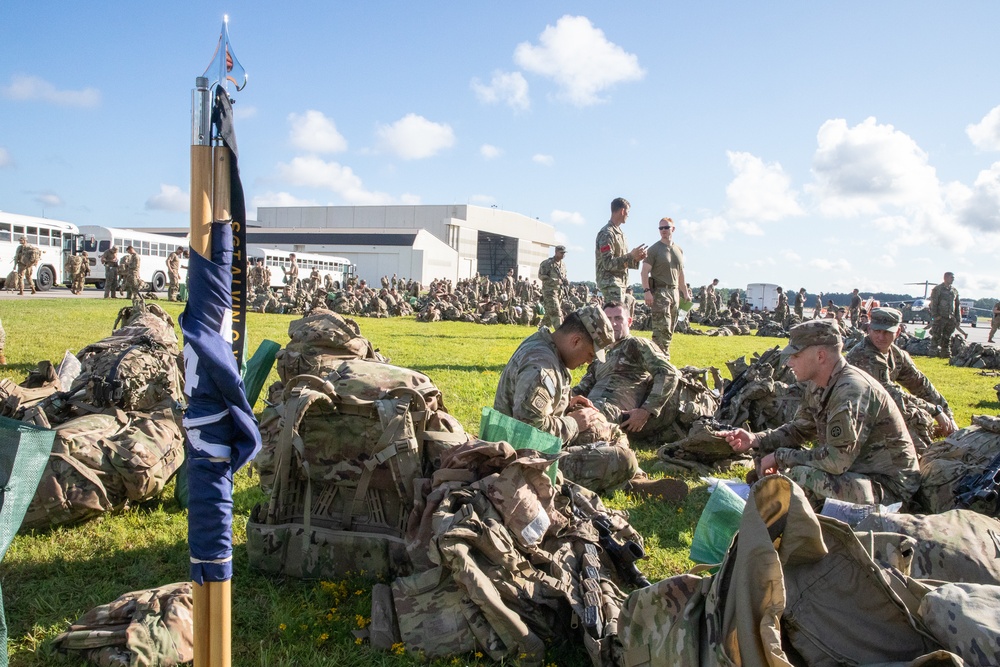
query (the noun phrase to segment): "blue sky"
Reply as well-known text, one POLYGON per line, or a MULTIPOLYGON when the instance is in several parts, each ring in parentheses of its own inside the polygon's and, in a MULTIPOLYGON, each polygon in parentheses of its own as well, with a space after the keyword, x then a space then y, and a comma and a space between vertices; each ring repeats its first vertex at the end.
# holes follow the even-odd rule
POLYGON ((939 279, 950 269, 964 297, 1000 296, 1000 50, 996 36, 1000 3, 860 2, 825 3, 389 2, 60 2, 9 0, 0 4, 0 210, 91 224, 138 227, 188 224, 190 90, 212 57, 224 13, 229 15, 232 44, 251 81, 235 95, 242 174, 253 218, 257 206, 285 204, 348 205, 395 203, 495 205, 552 223, 568 247, 570 279, 593 279, 593 240, 617 195, 633 202, 625 232, 631 245, 654 242, 659 217, 673 217, 692 285, 718 277, 724 287, 763 281, 816 291, 878 290, 919 293, 903 283, 939 279))

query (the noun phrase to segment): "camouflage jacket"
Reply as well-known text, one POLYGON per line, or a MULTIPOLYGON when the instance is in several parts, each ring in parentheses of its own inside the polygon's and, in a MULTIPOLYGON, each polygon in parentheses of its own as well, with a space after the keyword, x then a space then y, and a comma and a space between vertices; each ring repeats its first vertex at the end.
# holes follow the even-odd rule
POLYGON ((542 261, 539 266, 538 275, 542 283, 542 287, 544 291, 558 291, 567 280, 567 273, 564 264, 553 257, 542 261))
POLYGON ((596 282, 598 286, 614 284, 626 288, 627 284, 628 270, 639 268, 639 262, 633 259, 629 252, 624 234, 620 227, 609 221, 599 232, 596 238, 595 252, 596 258, 596 282))
POLYGON ((613 344, 607 351, 607 358, 605 362, 596 361, 590 365, 580 383, 572 389, 573 394, 586 396, 601 410, 606 402, 613 405, 623 412, 640 407, 650 412, 653 417, 658 416, 672 393, 677 387, 679 372, 656 345, 646 338, 630 336, 613 344))
POLYGON ((934 387, 928 378, 916 367, 908 353, 893 344, 886 355, 881 353, 867 336, 862 344, 855 346, 846 356, 848 363, 861 369, 877 380, 893 398, 899 408, 904 411, 905 404, 914 404, 933 415, 942 411, 951 414, 947 401, 934 387), (902 387, 911 394, 904 394, 902 387))
POLYGON ((840 359, 826 387, 818 387, 811 382, 805 383, 802 401, 792 422, 764 432, 759 444, 760 452, 774 452, 779 467, 808 466, 836 475, 850 472, 865 475, 885 486, 894 496, 907 500, 912 497, 920 483, 920 477, 917 455, 902 416, 889 394, 870 376, 840 359), (810 449, 800 449, 800 445, 811 440, 816 444, 810 449))
POLYGON ((501 374, 493 408, 500 412, 560 438, 567 445, 578 433, 578 427, 575 420, 565 415, 569 400, 572 380, 570 373, 561 360, 551 334, 545 326, 523 341, 514 353, 501 374))
POLYGON ((933 288, 930 297, 930 303, 929 307, 931 316, 935 318, 952 318, 958 324, 961 320, 961 315, 958 290, 953 286, 950 286, 945 283, 941 283, 933 288))

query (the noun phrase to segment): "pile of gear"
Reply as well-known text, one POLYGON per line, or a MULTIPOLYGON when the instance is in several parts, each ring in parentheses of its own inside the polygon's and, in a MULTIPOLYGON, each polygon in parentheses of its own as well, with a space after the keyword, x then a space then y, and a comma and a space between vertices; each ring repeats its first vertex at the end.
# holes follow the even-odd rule
POLYGON ((112 335, 85 347, 74 357, 68 353, 57 369, 46 360, 19 386, 8 380, 0 380, 0 415, 57 431, 55 442, 37 490, 20 529, 26 531, 79 522, 158 497, 184 458, 182 419, 184 402, 182 364, 172 318, 159 307, 136 298, 132 306, 121 309, 112 335))

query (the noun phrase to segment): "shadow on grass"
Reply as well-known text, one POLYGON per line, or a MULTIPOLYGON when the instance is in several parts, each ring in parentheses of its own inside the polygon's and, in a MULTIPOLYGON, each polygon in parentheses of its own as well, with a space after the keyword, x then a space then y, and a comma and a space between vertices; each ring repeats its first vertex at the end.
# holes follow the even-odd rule
POLYGON ((412 368, 426 374, 430 374, 434 372, 485 372, 489 371, 496 372, 502 372, 506 364, 478 365, 444 365, 440 364, 432 365, 411 364, 412 368))
POLYGON ((988 410, 994 413, 1000 412, 1000 401, 992 400, 982 400, 978 402, 972 407, 981 409, 988 410))

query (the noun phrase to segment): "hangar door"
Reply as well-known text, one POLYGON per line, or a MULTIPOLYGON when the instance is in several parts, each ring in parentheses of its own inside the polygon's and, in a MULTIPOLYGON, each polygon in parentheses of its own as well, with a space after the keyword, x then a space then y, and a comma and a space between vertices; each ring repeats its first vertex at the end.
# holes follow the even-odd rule
POLYGON ((502 280, 512 268, 517 276, 517 270, 518 238, 478 231, 478 273, 488 276, 493 281, 502 280))

